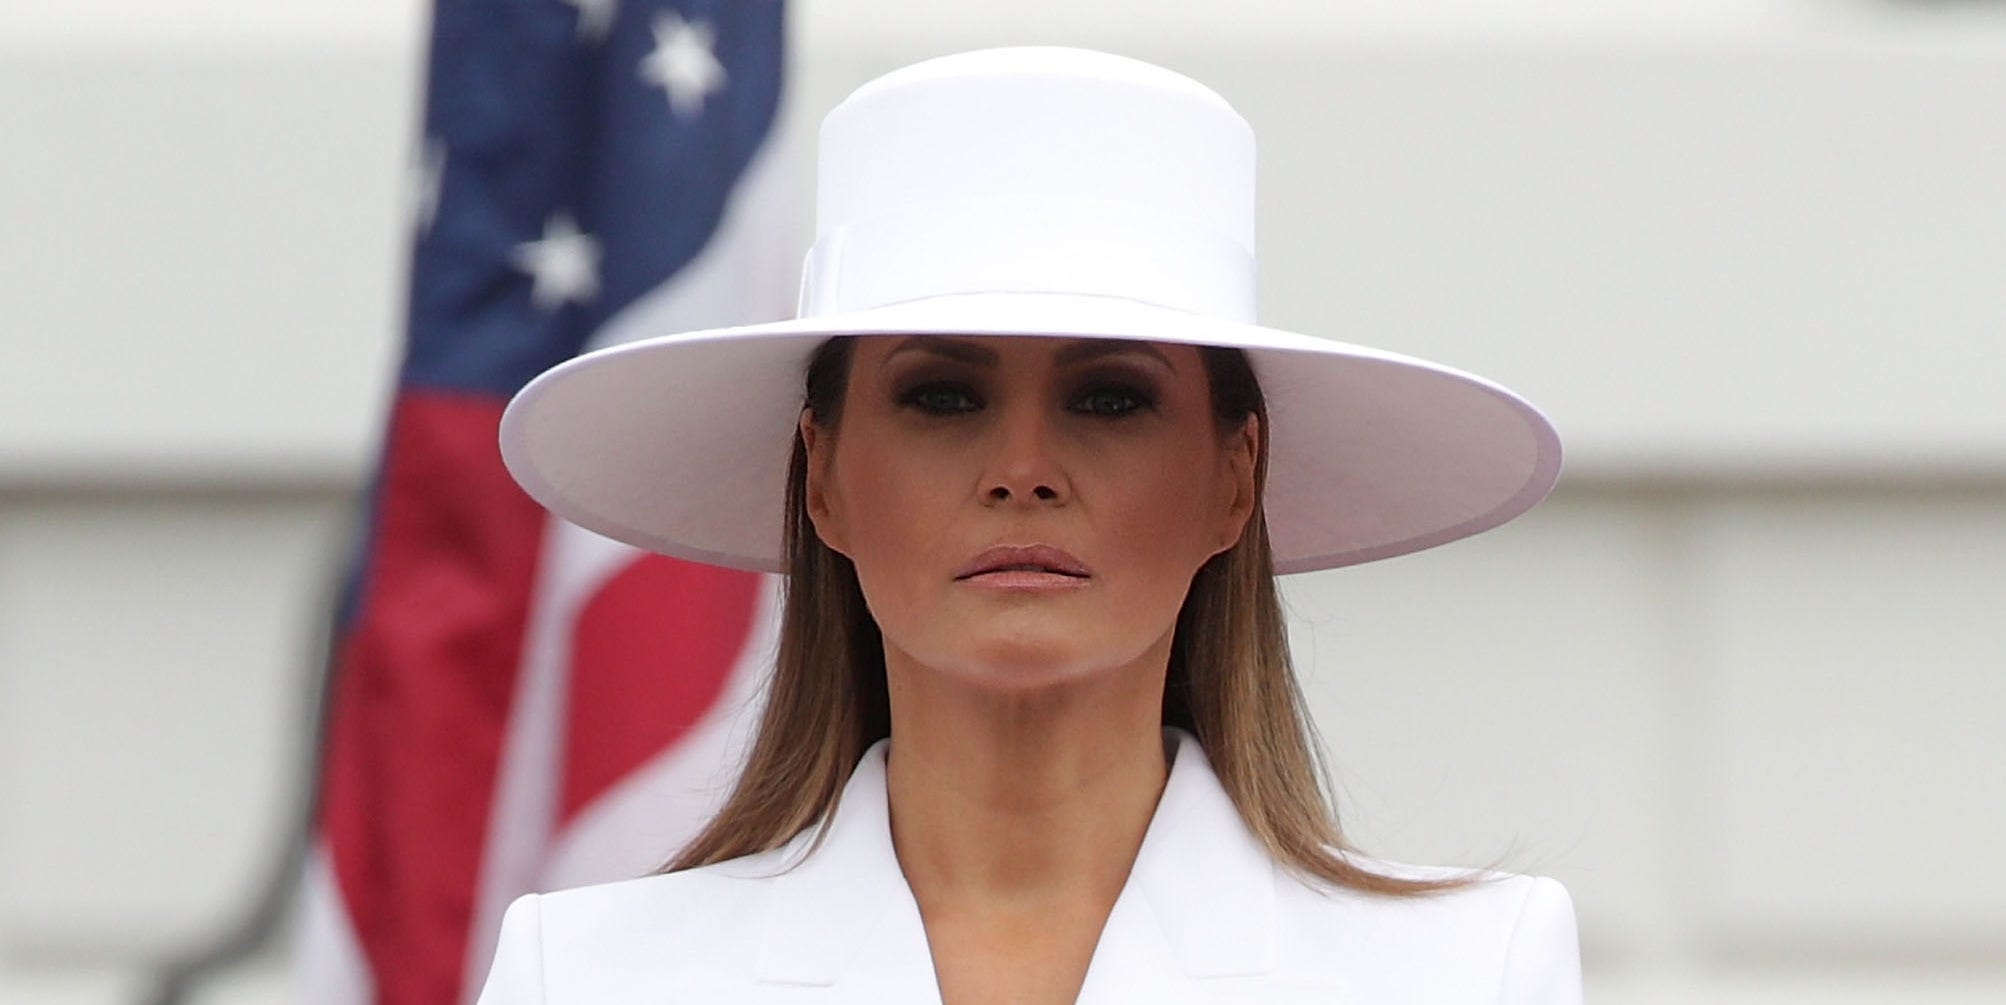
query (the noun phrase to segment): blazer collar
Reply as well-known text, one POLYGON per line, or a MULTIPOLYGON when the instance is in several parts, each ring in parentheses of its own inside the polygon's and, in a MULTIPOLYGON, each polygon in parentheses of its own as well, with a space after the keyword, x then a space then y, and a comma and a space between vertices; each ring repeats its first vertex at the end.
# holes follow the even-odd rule
MULTIPOLYGON (((1190 978, 1249 976, 1270 970, 1276 957, 1276 866, 1266 849, 1246 827, 1193 735, 1180 728, 1163 728, 1171 763, 1168 779, 1127 880, 1099 941, 1080 1000, 1088 1001, 1097 984, 1134 969, 1179 970, 1190 978)), ((931 990, 935 976, 920 914, 896 859, 890 836, 885 771, 888 738, 870 747, 852 773, 820 848, 808 855, 813 827, 781 849, 784 862, 799 864, 769 881, 762 922, 762 943, 755 958, 756 979, 769 983, 822 986, 855 980, 905 984, 919 977, 931 990)))

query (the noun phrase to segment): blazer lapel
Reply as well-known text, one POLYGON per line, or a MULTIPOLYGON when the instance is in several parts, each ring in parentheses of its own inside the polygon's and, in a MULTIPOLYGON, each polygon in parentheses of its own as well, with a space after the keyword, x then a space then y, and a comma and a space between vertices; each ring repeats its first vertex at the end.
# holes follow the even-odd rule
POLYGON ((754 979, 763 984, 829 988, 831 1001, 939 1003, 938 986, 921 917, 896 858, 889 829, 885 761, 888 739, 869 747, 847 784, 820 848, 803 859, 814 828, 796 838, 785 861, 801 863, 772 881, 765 906, 760 950, 756 957, 754 979))
POLYGON ((1176 745, 1169 777, 1129 877, 1106 924, 1078 1001, 1083 1005, 1202 997, 1202 982, 1218 978, 1252 977, 1269 972, 1276 964, 1276 868, 1264 845, 1249 831, 1217 779, 1195 737, 1180 728, 1165 727, 1166 743, 1176 745))

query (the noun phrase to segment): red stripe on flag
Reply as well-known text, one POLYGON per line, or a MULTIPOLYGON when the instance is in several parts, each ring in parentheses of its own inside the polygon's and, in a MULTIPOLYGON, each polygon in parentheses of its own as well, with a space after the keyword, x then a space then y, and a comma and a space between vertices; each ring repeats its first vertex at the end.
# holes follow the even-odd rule
POLYGON ((628 774, 674 744, 713 708, 750 635, 759 575, 645 554, 605 582, 582 609, 573 630, 558 827, 567 826, 576 814, 628 774))
POLYGON ((345 904, 383 1005, 437 1005, 459 1001, 470 923, 500 754, 521 661, 523 637, 545 514, 511 479, 500 461, 496 430, 504 402, 487 394, 405 393, 393 407, 380 477, 367 579, 339 651, 331 695, 320 822, 345 904))

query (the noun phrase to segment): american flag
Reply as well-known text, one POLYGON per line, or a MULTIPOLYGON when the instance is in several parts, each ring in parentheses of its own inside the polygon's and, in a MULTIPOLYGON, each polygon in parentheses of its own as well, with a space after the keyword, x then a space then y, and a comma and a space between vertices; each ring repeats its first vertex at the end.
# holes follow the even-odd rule
POLYGON ((518 894, 641 875, 660 865, 718 803, 745 738, 756 681, 769 660, 777 589, 773 579, 638 553, 548 516, 513 483, 498 456, 496 425, 507 399, 536 373, 582 350, 643 335, 791 317, 799 234, 774 139, 784 63, 780 0, 441 0, 434 7, 411 263, 406 348, 333 656, 315 836, 303 888, 294 969, 303 1003, 469 1003, 486 972, 502 910, 518 894))

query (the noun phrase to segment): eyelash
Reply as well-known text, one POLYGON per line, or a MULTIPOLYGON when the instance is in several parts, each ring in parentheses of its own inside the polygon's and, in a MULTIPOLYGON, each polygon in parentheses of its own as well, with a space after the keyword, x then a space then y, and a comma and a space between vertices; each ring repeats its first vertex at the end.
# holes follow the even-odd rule
MULTIPOLYGON (((979 409, 986 403, 968 384, 954 381, 928 381, 906 389, 897 396, 898 405, 912 408, 927 415, 944 417, 965 414, 979 409), (941 407, 926 400, 940 392, 959 393, 968 404, 964 407, 941 407)), ((1106 395, 1119 396, 1127 407, 1111 412, 1076 407, 1068 409, 1077 413, 1099 418, 1120 419, 1156 405, 1155 397, 1142 388, 1124 383, 1101 381, 1083 387, 1074 397, 1075 403, 1106 395)))

